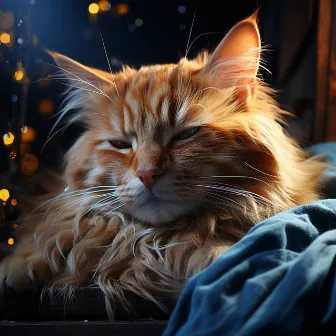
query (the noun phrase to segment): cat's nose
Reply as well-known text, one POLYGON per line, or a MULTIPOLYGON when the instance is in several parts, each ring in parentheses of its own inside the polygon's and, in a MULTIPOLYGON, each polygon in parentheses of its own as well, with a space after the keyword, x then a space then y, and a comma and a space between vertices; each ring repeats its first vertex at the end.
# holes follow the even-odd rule
POLYGON ((156 181, 159 176, 159 170, 155 169, 150 169, 148 170, 141 170, 136 173, 136 175, 145 186, 147 189, 151 191, 156 181))

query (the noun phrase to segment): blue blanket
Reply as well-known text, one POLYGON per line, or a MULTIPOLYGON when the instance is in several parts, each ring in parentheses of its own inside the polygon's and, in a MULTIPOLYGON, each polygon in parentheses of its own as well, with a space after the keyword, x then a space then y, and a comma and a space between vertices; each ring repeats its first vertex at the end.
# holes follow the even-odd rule
MULTIPOLYGON (((336 335, 336 199, 327 199, 281 213, 257 225, 239 242, 232 247, 208 268, 189 280, 168 323, 164 335, 232 335, 236 336, 257 335, 336 335)), ((309 148, 315 153, 322 152, 327 145, 329 154, 326 159, 335 165, 327 171, 326 186, 336 186, 336 143, 309 148)))

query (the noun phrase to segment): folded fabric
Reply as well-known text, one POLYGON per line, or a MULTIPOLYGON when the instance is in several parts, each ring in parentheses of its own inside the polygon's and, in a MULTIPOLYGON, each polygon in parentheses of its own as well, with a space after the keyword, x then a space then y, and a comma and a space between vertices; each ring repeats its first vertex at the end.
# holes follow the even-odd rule
POLYGON ((336 200, 329 199, 298 207, 274 216, 256 226, 239 242, 233 246, 208 268, 189 280, 168 323, 164 335, 232 335, 236 336, 255 335, 300 335, 304 334, 318 335, 325 334, 329 335, 336 334, 336 200))

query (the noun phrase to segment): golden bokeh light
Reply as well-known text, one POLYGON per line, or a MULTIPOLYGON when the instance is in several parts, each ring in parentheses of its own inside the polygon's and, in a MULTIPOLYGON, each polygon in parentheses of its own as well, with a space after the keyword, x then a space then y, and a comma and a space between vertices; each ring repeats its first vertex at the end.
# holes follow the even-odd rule
POLYGON ((105 0, 100 0, 102 1, 99 1, 98 5, 100 10, 103 11, 109 11, 111 7, 111 5, 109 1, 105 0))
POLYGON ((13 245, 14 243, 14 239, 13 238, 9 238, 8 241, 8 242, 9 245, 13 245))
POLYGON ((28 126, 27 126, 26 130, 23 134, 22 132, 22 141, 26 143, 27 142, 33 142, 35 140, 36 136, 36 132, 32 127, 28 126))
POLYGON ((0 12, 0 28, 6 30, 11 29, 14 23, 14 16, 12 12, 8 11, 2 11, 4 12, 0 12))
POLYGON ((7 201, 10 196, 10 194, 8 190, 6 189, 1 189, 0 192, 0 199, 3 201, 7 201))
POLYGON ((11 205, 16 206, 17 204, 17 200, 16 199, 12 199, 11 201, 11 205))
POLYGON ((6 146, 11 145, 14 141, 15 137, 14 136, 11 132, 9 132, 3 135, 3 141, 6 146))
POLYGON ((38 164, 38 160, 36 156, 32 154, 25 154, 22 160, 21 168, 24 175, 31 175, 37 171, 39 163, 38 164))
POLYGON ((11 38, 10 34, 6 33, 2 33, 0 36, 0 42, 5 44, 9 44, 11 42, 11 38))
POLYGON ((96 3, 91 3, 89 7, 88 8, 88 9, 91 15, 92 14, 97 14, 99 11, 99 5, 96 3))
POLYGON ((14 77, 16 81, 21 81, 24 77, 24 72, 20 70, 17 70, 16 72, 15 70, 14 77))
POLYGON ((54 104, 52 100, 50 99, 44 99, 40 101, 38 107, 39 112, 42 114, 50 115, 51 114, 54 112, 54 104))
POLYGON ((127 4, 123 3, 116 5, 116 9, 118 14, 121 15, 126 15, 129 11, 129 6, 127 4))

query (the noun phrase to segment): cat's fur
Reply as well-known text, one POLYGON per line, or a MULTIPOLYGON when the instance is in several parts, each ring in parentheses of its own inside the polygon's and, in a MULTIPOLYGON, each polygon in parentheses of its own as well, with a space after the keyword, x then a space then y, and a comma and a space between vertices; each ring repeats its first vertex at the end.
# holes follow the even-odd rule
POLYGON ((319 178, 325 166, 316 159, 306 159, 304 153, 284 132, 280 124, 283 113, 272 98, 273 91, 256 78, 260 61, 260 38, 255 15, 239 23, 231 30, 212 54, 203 53, 194 60, 183 59, 177 64, 147 66, 137 70, 126 68, 113 76, 109 73, 86 67, 57 53, 51 53, 72 87, 60 117, 69 116, 72 110, 77 110, 70 118, 70 122, 80 119, 87 128, 67 154, 64 179, 67 190, 43 205, 26 220, 16 251, 2 263, 0 271, 1 280, 19 291, 36 284, 64 285, 65 290, 92 282, 98 284, 105 294, 110 314, 112 314, 110 303, 116 301, 127 306, 123 294, 126 289, 154 301, 157 294, 177 296, 188 278, 206 267, 254 225, 278 212, 318 199, 319 178), (200 127, 197 133, 184 140, 176 140, 176 135, 195 127, 200 127), (118 140, 131 144, 131 149, 115 149, 110 142, 118 140), (154 185, 151 193, 146 187, 141 175, 149 173, 154 185))

